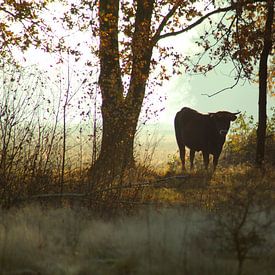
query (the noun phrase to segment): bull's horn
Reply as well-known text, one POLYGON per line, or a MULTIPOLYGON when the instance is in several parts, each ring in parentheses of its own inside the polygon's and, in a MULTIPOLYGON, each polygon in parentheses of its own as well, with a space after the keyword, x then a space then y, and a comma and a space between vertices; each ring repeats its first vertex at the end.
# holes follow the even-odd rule
POLYGON ((234 113, 231 114, 236 115, 237 115, 241 113, 241 111, 234 113))

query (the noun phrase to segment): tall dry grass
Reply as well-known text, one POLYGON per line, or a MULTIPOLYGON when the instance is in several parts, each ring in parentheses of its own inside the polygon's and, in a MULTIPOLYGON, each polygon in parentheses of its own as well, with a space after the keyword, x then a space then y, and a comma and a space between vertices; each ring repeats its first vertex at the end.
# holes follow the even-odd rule
MULTIPOLYGON (((179 207, 162 209, 144 208, 138 214, 128 217, 121 217, 109 220, 100 219, 94 216, 86 209, 51 209, 45 210, 34 205, 27 207, 1 212, 0 233, 0 266, 1 274, 141 274, 237 274, 238 268, 238 260, 234 252, 224 246, 224 241, 217 237, 217 232, 223 232, 225 238, 226 228, 219 227, 214 213, 179 207)), ((243 274, 273 274, 275 251, 274 246, 275 242, 274 223, 270 231, 263 236, 268 239, 268 247, 255 247, 253 253, 254 259, 247 259, 242 268, 243 274)))

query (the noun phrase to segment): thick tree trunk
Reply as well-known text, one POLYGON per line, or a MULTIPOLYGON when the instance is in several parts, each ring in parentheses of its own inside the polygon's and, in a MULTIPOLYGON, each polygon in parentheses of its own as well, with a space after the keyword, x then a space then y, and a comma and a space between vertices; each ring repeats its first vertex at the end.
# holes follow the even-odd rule
POLYGON ((274 12, 274 4, 273 0, 267 0, 267 17, 265 26, 264 41, 263 49, 260 57, 259 72, 259 85, 258 118, 257 140, 256 155, 256 164, 260 166, 263 164, 265 156, 265 147, 266 129, 267 111, 266 113, 267 93, 267 80, 268 58, 269 54, 272 48, 272 28, 274 12))
POLYGON ((102 138, 100 154, 93 167, 92 168, 92 180, 96 183, 100 181, 110 181, 114 179, 117 175, 122 175, 128 169, 134 166, 134 159, 133 155, 134 145, 134 139, 136 128, 137 120, 131 120, 129 113, 125 109, 121 107, 115 112, 112 111, 112 115, 106 114, 106 109, 103 115, 103 134, 102 138))
POLYGON ((100 23, 100 49, 99 53, 100 61, 100 74, 99 83, 102 96, 102 103, 103 133, 100 153, 98 158, 91 170, 91 181, 92 185, 101 181, 106 182, 123 173, 128 168, 134 166, 134 139, 139 116, 141 109, 145 93, 145 88, 149 75, 150 64, 152 53, 152 47, 150 39, 150 35, 151 20, 153 8, 153 1, 149 0, 138 0, 135 23, 135 29, 132 40, 132 69, 127 96, 124 96, 124 88, 122 84, 121 71, 119 60, 120 57, 118 43, 118 28, 119 0, 101 0, 99 9, 100 23))

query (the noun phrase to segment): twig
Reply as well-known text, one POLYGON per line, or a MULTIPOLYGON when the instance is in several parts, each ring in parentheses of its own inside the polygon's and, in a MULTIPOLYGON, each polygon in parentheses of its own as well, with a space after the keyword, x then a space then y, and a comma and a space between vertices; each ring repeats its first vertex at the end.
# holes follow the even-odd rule
POLYGON ((121 186, 114 186, 102 189, 100 189, 90 193, 55 193, 41 194, 35 195, 28 197, 18 197, 17 200, 22 201, 38 199, 49 198, 61 198, 59 197, 68 198, 90 198, 92 194, 93 195, 94 195, 105 192, 110 191, 125 189, 137 188, 154 187, 161 187, 161 185, 157 184, 157 183, 168 180, 175 179, 185 179, 189 177, 185 175, 182 175, 178 176, 174 176, 158 179, 152 182, 149 181, 141 183, 128 184, 121 186))
POLYGON ((201 95, 209 97, 209 98, 221 93, 227 90, 232 89, 239 83, 240 77, 239 75, 236 81, 232 86, 224 88, 214 93, 210 94, 205 93, 201 94, 201 95))

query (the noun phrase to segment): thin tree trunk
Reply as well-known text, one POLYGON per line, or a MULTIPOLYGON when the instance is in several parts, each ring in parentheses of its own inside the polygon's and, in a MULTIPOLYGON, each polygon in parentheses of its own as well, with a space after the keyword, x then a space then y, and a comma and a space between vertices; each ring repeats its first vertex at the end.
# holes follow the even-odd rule
POLYGON ((273 0, 267 0, 267 17, 265 26, 264 41, 263 49, 260 57, 259 72, 259 95, 258 108, 259 106, 258 115, 258 122, 257 137, 256 160, 256 165, 262 166, 265 156, 265 149, 266 127, 267 113, 266 109, 267 99, 267 80, 268 58, 269 54, 272 48, 272 28, 274 12, 274 4, 273 0))
POLYGON ((67 120, 66 114, 67 116, 67 110, 69 98, 70 88, 70 70, 69 55, 68 53, 68 58, 67 77, 67 88, 65 96, 65 100, 63 108, 63 137, 62 156, 61 170, 60 187, 60 193, 62 194, 64 190, 64 184, 65 166, 66 156, 67 138, 67 123, 66 118, 67 120))

